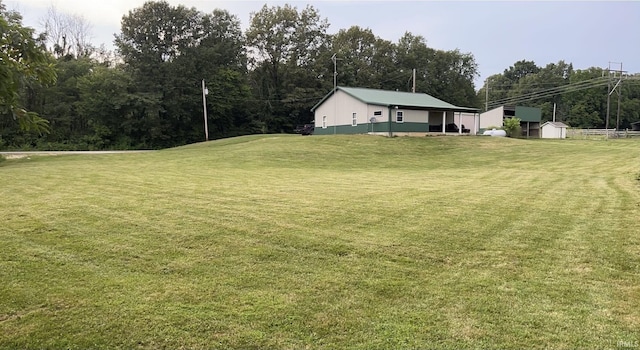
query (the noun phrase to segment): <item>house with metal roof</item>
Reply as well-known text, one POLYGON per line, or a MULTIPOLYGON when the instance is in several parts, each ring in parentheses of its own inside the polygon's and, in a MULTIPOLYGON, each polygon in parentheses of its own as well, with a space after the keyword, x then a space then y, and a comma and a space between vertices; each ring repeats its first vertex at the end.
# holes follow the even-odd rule
POLYGON ((437 133, 442 134, 467 132, 475 135, 479 129, 479 116, 477 108, 460 107, 451 104, 424 93, 412 93, 364 88, 337 87, 330 92, 310 110, 314 112, 315 126, 314 134, 372 134, 389 136, 424 135, 431 133, 437 133))

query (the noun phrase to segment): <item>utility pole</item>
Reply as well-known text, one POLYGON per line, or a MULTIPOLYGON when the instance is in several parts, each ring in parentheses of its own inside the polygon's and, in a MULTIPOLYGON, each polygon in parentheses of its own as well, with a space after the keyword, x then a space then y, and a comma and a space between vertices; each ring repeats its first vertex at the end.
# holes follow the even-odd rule
POLYGON ((334 80, 333 96, 334 100, 334 131, 334 136, 337 132, 336 128, 337 120, 337 99, 336 95, 337 81, 337 53, 334 53, 331 58, 334 64, 334 72, 333 76, 334 80))
POLYGON ((622 71, 622 63, 620 63, 620 74, 619 81, 618 83, 620 88, 617 91, 618 95, 617 110, 616 131, 619 131, 620 117, 620 111, 621 97, 622 87, 621 89, 622 76, 623 72, 622 71))
POLYGON ((610 107, 610 101, 611 81, 611 77, 610 68, 611 62, 609 62, 609 66, 607 70, 608 80, 608 84, 607 107, 605 125, 606 137, 608 140, 608 133, 609 123, 610 111, 609 113, 610 107))
POLYGON ((416 91, 416 70, 414 67, 413 72, 413 83, 412 92, 415 93, 416 91))
POLYGON ((489 93, 488 78, 486 78, 485 81, 485 112, 488 111, 488 99, 489 93))
POLYGON ((205 85, 205 81, 203 78, 202 83, 202 92, 203 100, 204 120, 205 140, 206 141, 210 140, 209 139, 208 128, 207 116, 206 95, 208 94, 208 90, 205 85))
POLYGON ((622 62, 610 62, 607 70, 608 76, 608 89, 607 102, 606 125, 606 133, 608 139, 608 132, 610 121, 610 100, 611 94, 615 91, 618 95, 617 115, 616 126, 616 133, 619 128, 620 109, 621 97, 621 85, 623 77, 624 72, 622 69, 622 62), (612 71, 611 68, 612 63, 620 65, 620 69, 612 71), (611 86, 612 82, 617 78, 617 81, 612 89, 611 86), (613 71, 613 80, 611 74, 613 71))
POLYGON ((333 83, 334 91, 337 86, 337 60, 336 53, 334 53, 331 58, 334 64, 333 83))

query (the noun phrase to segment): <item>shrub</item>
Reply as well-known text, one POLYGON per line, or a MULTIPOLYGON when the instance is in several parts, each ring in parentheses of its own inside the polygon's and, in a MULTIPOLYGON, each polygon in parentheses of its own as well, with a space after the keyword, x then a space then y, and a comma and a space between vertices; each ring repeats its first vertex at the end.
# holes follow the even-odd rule
POLYGON ((503 128, 507 134, 508 137, 518 137, 522 134, 522 129, 520 125, 521 119, 514 117, 512 118, 508 118, 504 120, 504 126, 503 128))

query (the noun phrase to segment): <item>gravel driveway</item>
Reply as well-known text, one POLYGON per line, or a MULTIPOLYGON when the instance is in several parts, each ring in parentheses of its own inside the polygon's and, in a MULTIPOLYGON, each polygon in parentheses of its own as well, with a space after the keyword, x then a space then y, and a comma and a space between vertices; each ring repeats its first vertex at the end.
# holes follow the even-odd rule
POLYGON ((151 150, 128 150, 126 151, 30 151, 26 152, 18 151, 12 151, 0 152, 0 155, 4 156, 7 159, 14 159, 27 157, 32 156, 49 156, 66 155, 89 154, 112 154, 133 153, 154 152, 151 150))

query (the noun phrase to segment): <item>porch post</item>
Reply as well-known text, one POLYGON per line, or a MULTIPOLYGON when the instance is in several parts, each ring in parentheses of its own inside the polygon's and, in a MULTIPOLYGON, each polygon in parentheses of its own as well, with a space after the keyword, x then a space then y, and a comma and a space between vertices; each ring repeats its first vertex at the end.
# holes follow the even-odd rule
POLYGON ((474 124, 473 131, 473 135, 476 135, 477 134, 476 127, 476 114, 474 111, 473 118, 473 126, 474 124))
POLYGON ((429 133, 430 127, 430 112, 428 109, 426 112, 426 118, 427 128, 426 132, 429 133))
POLYGON ((477 135, 479 131, 479 113, 474 113, 474 135, 477 135), (476 116, 478 120, 476 122, 476 116))
POLYGON ((462 132, 462 112, 457 113, 459 114, 459 133, 461 136, 462 132))
POLYGON ((392 105, 389 105, 388 108, 389 108, 388 119, 388 136, 391 137, 392 137, 392 107, 393 109, 392 105))
POLYGON ((446 134, 446 113, 448 112, 444 111, 441 113, 443 113, 442 128, 442 133, 445 134, 446 134))

